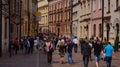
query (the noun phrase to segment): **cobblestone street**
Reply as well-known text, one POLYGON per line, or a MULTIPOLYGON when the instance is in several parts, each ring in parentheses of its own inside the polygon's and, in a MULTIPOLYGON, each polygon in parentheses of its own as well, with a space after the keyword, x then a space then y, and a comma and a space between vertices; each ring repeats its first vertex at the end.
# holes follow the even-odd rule
MULTIPOLYGON (((71 65, 67 63, 67 54, 65 57, 65 63, 64 64, 60 64, 59 61, 59 55, 57 49, 53 54, 53 59, 52 64, 48 64, 46 60, 46 54, 45 54, 42 52, 40 52, 40 56, 38 54, 38 53, 31 54, 27 55, 19 53, 18 55, 15 55, 11 57, 11 58, 7 56, 3 57, 0 58, 0 67, 85 67, 83 65, 82 56, 80 52, 79 50, 79 52, 75 54, 76 53, 73 53, 73 57, 75 62, 76 63, 71 65), (40 60, 38 62, 38 56, 39 56, 40 60)), ((113 56, 112 67, 119 67, 120 67, 120 66, 119 66, 120 62, 119 52, 118 52, 113 56)), ((105 62, 101 60, 100 63, 100 67, 106 67, 106 63, 105 62)), ((94 61, 90 61, 89 66, 90 67, 95 67, 95 65, 94 61)))

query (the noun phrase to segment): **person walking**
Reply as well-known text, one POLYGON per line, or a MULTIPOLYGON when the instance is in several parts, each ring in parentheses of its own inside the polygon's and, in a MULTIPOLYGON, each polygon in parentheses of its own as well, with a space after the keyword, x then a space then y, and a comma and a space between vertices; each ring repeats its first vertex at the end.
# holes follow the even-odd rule
POLYGON ((17 52, 19 49, 19 41, 17 37, 13 42, 15 49, 15 54, 17 54, 17 52))
POLYGON ((50 63, 51 65, 52 59, 53 47, 51 40, 47 40, 45 43, 46 47, 45 47, 47 55, 47 59, 48 63, 50 63))
POLYGON ((59 51, 60 59, 60 63, 63 64, 64 62, 65 49, 65 44, 64 46, 65 42, 64 44, 64 39, 61 39, 60 43, 59 44, 59 51))
POLYGON ((38 45, 38 41, 36 37, 35 36, 34 43, 34 51, 37 52, 38 45))
POLYGON ((33 53, 34 45, 34 38, 32 37, 31 36, 29 40, 30 44, 30 53, 32 54, 33 53))
POLYGON ((13 55, 14 45, 12 41, 10 39, 9 48, 9 56, 11 57, 13 55))
POLYGON ((74 52, 77 53, 78 44, 78 40, 76 36, 75 37, 73 40, 74 46, 74 52))
POLYGON ((71 40, 68 40, 67 45, 68 58, 68 62, 69 64, 73 64, 74 62, 73 58, 72 57, 72 50, 74 45, 71 40))
POLYGON ((81 44, 81 53, 83 56, 84 67, 88 67, 89 59, 91 51, 91 47, 88 42, 88 40, 87 40, 82 43, 84 44, 81 44))
POLYGON ((30 46, 29 37, 27 37, 27 39, 25 41, 25 54, 29 54, 30 52, 30 46))
POLYGON ((94 53, 94 58, 96 66, 97 67, 99 67, 100 55, 102 51, 102 47, 103 48, 100 41, 96 41, 94 45, 93 46, 92 52, 94 53))
POLYGON ((105 58, 107 66, 107 67, 111 67, 112 56, 114 53, 114 48, 112 47, 110 42, 108 42, 107 47, 106 45, 104 49, 105 55, 106 60, 105 58))

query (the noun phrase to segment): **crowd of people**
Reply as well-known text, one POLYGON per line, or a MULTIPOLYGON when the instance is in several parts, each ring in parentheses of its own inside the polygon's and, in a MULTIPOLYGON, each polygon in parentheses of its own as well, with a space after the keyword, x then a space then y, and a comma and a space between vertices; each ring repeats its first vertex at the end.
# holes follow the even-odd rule
POLYGON ((34 37, 32 37, 28 36, 30 37, 20 39, 16 38, 16 39, 10 41, 9 48, 9 53, 10 57, 13 55, 18 53, 18 51, 21 51, 25 54, 31 54, 34 52, 32 51, 37 51, 39 45, 41 45, 41 43, 39 39, 40 38, 34 37))
POLYGON ((59 60, 61 64, 64 64, 65 55, 67 55, 68 59, 68 64, 74 64, 75 62, 73 58, 73 52, 76 53, 78 53, 78 47, 79 47, 82 49, 80 50, 82 55, 83 55, 83 59, 84 67, 88 67, 89 63, 89 59, 91 61, 93 61, 93 59, 91 55, 92 54, 94 54, 94 59, 96 67, 99 67, 99 62, 101 58, 106 61, 106 63, 107 67, 111 67, 112 56, 114 53, 114 48, 112 47, 110 42, 107 42, 104 47, 102 43, 98 38, 90 38, 90 39, 89 41, 86 37, 86 39, 82 39, 79 41, 76 36, 70 38, 68 37, 59 37, 55 36, 53 37, 46 36, 48 37, 43 37, 43 38, 41 41, 40 38, 27 37, 26 39, 17 40, 19 39, 17 38, 14 40, 10 42, 9 51, 11 57, 13 53, 14 52, 14 50, 16 55, 18 50, 22 50, 25 54, 29 54, 34 52, 32 51, 36 51, 40 49, 40 50, 43 49, 47 56, 47 61, 50 65, 52 61, 52 55, 55 50, 58 50, 60 58, 60 60, 59 60))

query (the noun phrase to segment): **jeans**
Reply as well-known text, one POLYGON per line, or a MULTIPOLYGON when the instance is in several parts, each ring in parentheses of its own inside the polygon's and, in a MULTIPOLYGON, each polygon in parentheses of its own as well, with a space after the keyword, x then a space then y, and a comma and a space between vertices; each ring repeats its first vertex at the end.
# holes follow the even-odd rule
POLYGON ((84 63, 84 67, 88 67, 89 59, 89 55, 84 55, 83 58, 84 63))
POLYGON ((111 65, 112 57, 106 57, 106 61, 107 67, 111 67, 111 65))
POLYGON ((68 62, 69 64, 74 63, 72 56, 72 53, 68 53, 68 62))
POLYGON ((51 63, 52 59, 52 53, 51 52, 47 52, 47 59, 48 63, 51 63))
POLYGON ((74 44, 74 52, 77 53, 77 46, 78 48, 77 44, 74 44))
POLYGON ((94 60, 95 58, 95 62, 99 62, 100 60, 100 55, 95 55, 94 60))

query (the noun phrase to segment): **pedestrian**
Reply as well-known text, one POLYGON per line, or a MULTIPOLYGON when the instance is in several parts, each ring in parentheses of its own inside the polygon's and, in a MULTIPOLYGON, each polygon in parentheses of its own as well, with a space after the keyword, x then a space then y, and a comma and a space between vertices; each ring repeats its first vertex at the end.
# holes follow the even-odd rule
POLYGON ((31 36, 29 40, 30 44, 30 53, 32 54, 33 53, 34 43, 34 38, 32 37, 31 36))
POLYGON ((48 63, 50 63, 51 65, 52 59, 53 47, 53 45, 51 41, 52 40, 47 40, 45 43, 46 47, 45 47, 47 55, 47 59, 48 63))
POLYGON ((78 43, 79 45, 77 37, 75 36, 74 40, 73 38, 74 48, 74 52, 77 53, 78 43))
POLYGON ((112 56, 114 53, 114 48, 112 47, 110 42, 108 42, 107 46, 105 46, 104 50, 105 54, 105 58, 107 66, 107 67, 111 67, 112 56))
POLYGON ((22 38, 20 40, 20 48, 23 53, 24 46, 24 42, 22 38))
POLYGON ((19 49, 19 41, 17 37, 13 42, 15 49, 15 54, 17 54, 17 52, 19 49))
POLYGON ((12 41, 10 41, 9 46, 9 56, 11 57, 13 54, 14 49, 14 45, 12 41))
MULTIPOLYGON (((93 45, 91 41, 89 41, 89 45, 91 46, 91 52, 92 52, 93 45)), ((90 60, 92 61, 91 53, 90 54, 90 60)))
POLYGON ((30 52, 30 46, 29 37, 27 37, 25 44, 25 54, 29 54, 30 52))
POLYGON ((71 40, 68 40, 67 46, 68 58, 68 62, 69 64, 73 64, 74 62, 73 58, 72 57, 72 50, 74 45, 71 40))
POLYGON ((92 51, 94 54, 94 58, 96 66, 97 67, 99 67, 100 56, 102 51, 102 47, 103 48, 100 41, 98 40, 99 41, 95 41, 95 45, 94 43, 92 51))
POLYGON ((36 37, 34 40, 34 50, 36 53, 38 46, 38 41, 36 37))
POLYGON ((65 50, 65 44, 64 46, 65 42, 64 44, 64 39, 61 39, 60 43, 59 44, 59 51, 60 59, 60 63, 63 64, 64 62, 65 50))
POLYGON ((91 52, 91 47, 88 42, 88 40, 84 41, 83 40, 83 44, 81 44, 81 53, 83 56, 84 67, 88 67, 90 54, 91 52))
POLYGON ((54 46, 55 44, 54 49, 56 50, 57 43, 58 41, 58 37, 56 37, 55 40, 55 42, 54 46))

